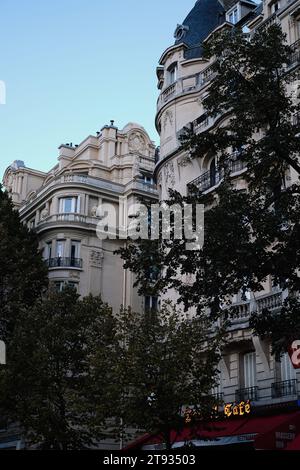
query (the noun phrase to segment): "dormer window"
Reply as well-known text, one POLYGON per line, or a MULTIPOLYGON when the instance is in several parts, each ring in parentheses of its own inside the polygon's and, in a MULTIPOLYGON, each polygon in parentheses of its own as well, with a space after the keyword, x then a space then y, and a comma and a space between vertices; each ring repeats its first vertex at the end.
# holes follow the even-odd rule
POLYGON ((280 1, 275 1, 271 6, 271 13, 273 14, 277 12, 280 8, 280 1))
POLYGON ((168 84, 171 85, 176 82, 177 78, 178 67, 176 62, 170 66, 168 70, 168 84))
POLYGON ((233 24, 235 24, 239 21, 240 17, 239 12, 239 6, 235 6, 235 7, 231 9, 227 12, 226 17, 227 21, 233 24))

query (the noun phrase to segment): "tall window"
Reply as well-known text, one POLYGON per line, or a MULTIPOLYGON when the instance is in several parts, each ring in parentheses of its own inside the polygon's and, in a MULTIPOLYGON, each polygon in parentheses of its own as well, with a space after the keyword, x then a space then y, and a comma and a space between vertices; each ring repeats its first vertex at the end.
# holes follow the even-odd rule
POLYGON ((238 7, 235 7, 234 9, 228 12, 227 17, 227 21, 233 24, 236 24, 239 20, 238 7))
POLYGON ((285 354, 281 359, 281 365, 280 363, 281 369, 281 381, 287 381, 296 379, 296 372, 292 365, 289 355, 290 354, 285 354))
POLYGON ((65 240, 58 240, 56 243, 56 258, 63 258, 65 253, 65 240))
POLYGON ((153 296, 146 296, 145 299, 145 310, 156 310, 158 306, 158 298, 153 296))
POLYGON ((221 397, 222 391, 222 383, 223 378, 222 377, 222 372, 220 368, 217 374, 216 381, 216 382, 215 386, 212 388, 211 392, 213 396, 217 396, 219 398, 220 395, 221 397))
POLYGON ((177 63, 172 65, 171 65, 168 70, 168 84, 170 85, 176 82, 177 78, 177 74, 178 70, 177 63))
POLYGON ((272 14, 276 12, 280 9, 280 1, 275 1, 271 6, 271 12, 272 14))
POLYGON ((60 201, 59 207, 59 211, 61 214, 66 213, 79 213, 80 209, 80 201, 79 197, 67 197, 65 198, 61 198, 60 201))
POLYGON ((72 240, 71 243, 71 264, 72 265, 74 266, 76 264, 76 260, 80 258, 80 242, 78 241, 72 240))
POLYGON ((251 388, 256 386, 256 354, 255 352, 252 352, 245 354, 243 358, 244 378, 244 387, 247 388, 251 388))
POLYGON ((51 242, 47 242, 46 245, 44 252, 44 258, 47 259, 51 259, 52 257, 52 240, 51 242))

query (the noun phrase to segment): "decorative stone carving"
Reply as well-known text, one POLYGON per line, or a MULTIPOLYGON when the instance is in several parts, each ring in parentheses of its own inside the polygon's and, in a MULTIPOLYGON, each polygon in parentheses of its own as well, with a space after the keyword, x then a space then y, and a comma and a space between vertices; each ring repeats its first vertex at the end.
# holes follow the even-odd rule
POLYGON ((175 180, 175 175, 174 164, 172 163, 167 163, 164 167, 164 180, 166 185, 170 187, 173 187, 175 184, 176 178, 175 180))
POLYGON ((70 271, 69 275, 68 273, 69 278, 76 279, 74 280, 79 280, 80 278, 80 277, 79 273, 74 271, 70 271))
POLYGON ((133 178, 134 178, 140 175, 140 165, 139 158, 137 157, 134 162, 133 167, 133 178))
POLYGON ((4 186, 9 193, 13 192, 12 191, 13 183, 13 173, 10 171, 6 176, 4 180, 4 186))
POLYGON ((144 138, 142 134, 138 132, 134 132, 130 134, 129 139, 129 150, 135 152, 140 152, 144 150, 146 146, 146 143, 144 138))
POLYGON ((163 128, 165 132, 167 127, 169 124, 172 129, 174 121, 173 112, 170 110, 169 110, 164 114, 163 123, 163 128))
POLYGON ((93 206, 91 210, 91 216, 93 217, 97 217, 98 206, 97 208, 97 206, 93 206))
POLYGON ((49 212, 47 208, 44 208, 41 212, 41 220, 45 220, 49 215, 49 212))
POLYGON ((182 168, 186 167, 192 163, 191 160, 192 159, 188 156, 184 156, 184 157, 179 158, 177 163, 179 167, 184 167, 182 168))
POLYGON ((90 265, 91 267, 102 268, 104 255, 103 252, 104 251, 95 250, 91 250, 90 253, 90 265))

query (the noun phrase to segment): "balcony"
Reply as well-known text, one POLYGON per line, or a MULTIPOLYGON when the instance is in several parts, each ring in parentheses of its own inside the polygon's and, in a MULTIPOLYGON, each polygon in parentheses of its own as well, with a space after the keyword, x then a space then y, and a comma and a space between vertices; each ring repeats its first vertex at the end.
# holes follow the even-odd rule
POLYGON ((281 382, 277 382, 272 384, 272 397, 273 399, 277 398, 281 398, 291 396, 296 396, 297 394, 297 381, 296 379, 294 380, 290 380, 281 382))
POLYGON ((256 310, 260 313, 264 311, 262 310, 275 310, 281 308, 283 303, 282 292, 276 292, 278 293, 269 294, 262 296, 256 300, 256 310))
POLYGON ((264 30, 268 29, 271 25, 278 24, 280 24, 280 21, 277 16, 277 13, 275 12, 260 24, 257 28, 257 30, 264 30))
POLYGON ((73 213, 66 213, 64 214, 56 214, 49 216, 44 219, 40 220, 37 225, 38 231, 47 228, 46 226, 49 224, 59 224, 63 223, 70 224, 68 223, 74 224, 95 225, 99 222, 99 218, 87 216, 81 214, 73 213))
POLYGON ((292 51, 289 61, 287 65, 287 71, 288 71, 292 68, 293 68, 300 63, 300 40, 297 40, 297 41, 293 43, 290 47, 291 47, 292 51))
MULTIPOLYGON (((194 180, 188 184, 188 190, 192 186, 196 186, 202 193, 216 186, 223 180, 224 176, 224 169, 220 168, 221 169, 217 169, 215 173, 208 171, 204 173, 194 180)), ((228 167, 231 174, 233 174, 245 170, 247 167, 246 163, 241 160, 235 159, 229 163, 228 167)))
POLYGON ((50 269, 53 268, 73 268, 82 269, 82 259, 80 258, 66 257, 58 257, 56 258, 51 258, 47 260, 48 266, 50 269))
POLYGON ((224 402, 224 394, 220 392, 219 393, 215 393, 210 396, 217 402, 215 403, 218 403, 219 404, 224 402))
POLYGON ((215 77, 215 73, 211 65, 210 65, 200 72, 190 75, 179 78, 176 82, 171 84, 166 88, 162 92, 159 97, 157 103, 157 111, 159 112, 163 106, 174 98, 180 96, 193 92, 198 91, 204 87, 215 77))
POLYGON ((236 402, 256 401, 258 400, 258 387, 249 387, 251 388, 246 388, 237 390, 235 396, 235 398, 236 402))

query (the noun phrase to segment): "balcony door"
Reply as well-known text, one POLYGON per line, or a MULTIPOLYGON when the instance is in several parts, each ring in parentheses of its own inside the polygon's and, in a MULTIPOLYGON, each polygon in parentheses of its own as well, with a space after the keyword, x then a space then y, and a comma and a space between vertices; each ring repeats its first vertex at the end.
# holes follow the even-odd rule
POLYGON ((244 387, 248 389, 249 388, 257 387, 255 386, 257 385, 256 378, 256 354, 255 352, 251 352, 246 354, 245 354, 243 359, 244 373, 244 387))
POLYGON ((70 255, 71 259, 71 266, 75 266, 77 261, 80 257, 80 243, 81 242, 72 240, 71 243, 71 251, 70 255))
POLYGON ((280 367, 281 365, 281 380, 282 382, 294 380, 296 379, 296 372, 292 365, 289 355, 290 354, 286 354, 282 357, 280 367))
POLYGON ((58 240, 56 243, 56 252, 57 264, 58 266, 62 263, 61 262, 65 255, 65 240, 58 240))

